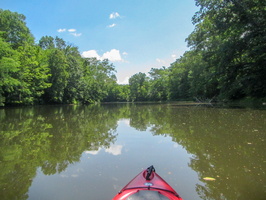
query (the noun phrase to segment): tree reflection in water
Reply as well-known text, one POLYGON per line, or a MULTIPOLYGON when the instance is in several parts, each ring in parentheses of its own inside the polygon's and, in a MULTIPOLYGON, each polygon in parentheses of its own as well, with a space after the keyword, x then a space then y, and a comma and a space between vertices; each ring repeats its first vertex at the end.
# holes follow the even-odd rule
POLYGON ((116 118, 111 116, 108 110, 98 106, 98 107, 55 106, 47 106, 43 107, 19 108, 0 110, 1 114, 0 133, 0 147, 1 151, 0 160, 0 167, 1 171, 0 176, 0 195, 1 199, 28 199, 27 192, 36 174, 37 169, 39 166, 45 175, 50 175, 64 171, 70 163, 78 162, 82 153, 86 150, 96 150, 100 147, 108 148, 110 144, 115 138, 116 118))
POLYGON ((117 128, 119 119, 129 119, 129 125, 139 131, 149 130, 154 135, 170 136, 173 141, 185 148, 188 153, 193 155, 188 166, 198 174, 199 183, 194 187, 201 199, 225 199, 230 200, 251 197, 255 199, 262 199, 266 196, 264 187, 266 179, 265 171, 266 167, 265 138, 266 110, 204 108, 200 107, 178 106, 171 104, 110 104, 98 106, 47 106, 0 109, 0 199, 27 199, 29 190, 38 168, 46 175, 52 175, 65 171, 69 165, 80 161, 82 153, 99 152, 102 148, 107 153, 114 155, 120 155, 123 147, 114 145, 117 135, 117 128), (213 177, 215 181, 204 180, 204 177, 213 177))

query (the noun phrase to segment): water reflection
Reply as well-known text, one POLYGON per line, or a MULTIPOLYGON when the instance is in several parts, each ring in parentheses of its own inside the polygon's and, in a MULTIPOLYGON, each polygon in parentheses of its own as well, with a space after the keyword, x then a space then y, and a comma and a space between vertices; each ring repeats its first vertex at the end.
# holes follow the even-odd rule
MULTIPOLYGON (((106 152, 116 156, 116 155, 120 155, 122 152, 122 150, 123 146, 121 145, 112 145, 108 148, 103 150, 106 152)), ((103 149, 101 148, 97 149, 99 150, 89 151, 85 151, 86 154, 96 155, 103 149)))
POLYGON ((170 104, 155 104, 151 105, 135 104, 113 104, 98 106, 48 106, 0 109, 0 199, 34 199, 35 195, 42 194, 43 188, 36 189, 29 195, 29 188, 37 184, 46 185, 48 193, 57 188, 52 197, 47 194, 47 199, 69 199, 73 198, 86 199, 86 191, 81 192, 80 188, 88 187, 96 193, 89 199, 110 199, 132 176, 125 168, 132 170, 138 167, 146 167, 152 161, 157 167, 164 169, 163 176, 180 192, 184 199, 191 199, 190 192, 185 188, 192 188, 197 195, 197 199, 223 199, 232 200, 250 197, 254 199, 263 199, 266 195, 266 177, 265 173, 266 165, 265 140, 266 123, 265 118, 266 112, 262 110, 234 109, 224 109, 178 106, 170 104), (77 185, 76 189, 78 196, 71 197, 69 192, 63 196, 55 196, 65 192, 58 188, 56 177, 64 179, 64 185, 77 185), (196 172, 198 180, 193 183, 191 174, 184 175, 184 167, 186 171, 196 172), (182 150, 190 160, 181 163, 181 157, 176 155, 182 150), (105 197, 101 192, 98 185, 115 186, 105 190, 105 197), (88 166, 98 166, 89 168, 91 173, 87 172, 88 166), (210 181, 205 177, 211 177, 215 181, 210 181), (120 182, 119 178, 126 179, 120 182), (47 177, 53 178, 48 180, 47 177))
POLYGON ((102 147, 108 149, 116 136, 114 132, 116 128, 116 118, 112 117, 108 110, 98 107, 77 107, 71 106, 56 107, 53 106, 49 107, 19 108, 1 110, 0 137, 0 148, 1 152, 0 159, 1 179, 0 186, 0 195, 1 199, 28 199, 27 192, 36 174, 36 170, 40 167, 41 171, 46 175, 50 175, 62 172, 71 164, 79 161, 84 150, 96 150, 102 147))
POLYGON ((248 196, 254 199, 265 199, 265 188, 266 180, 265 171, 266 167, 265 150, 265 112, 252 110, 204 109, 198 109, 188 110, 188 108, 176 108, 166 110, 168 114, 162 116, 172 116, 167 121, 167 127, 158 121, 154 123, 154 134, 158 134, 165 133, 171 135, 174 141, 182 145, 189 153, 194 154, 188 166, 198 173, 199 179, 206 183, 204 184, 199 184, 195 187, 201 199, 242 199, 248 196), (204 181, 204 177, 213 177, 216 179, 214 182, 204 181))

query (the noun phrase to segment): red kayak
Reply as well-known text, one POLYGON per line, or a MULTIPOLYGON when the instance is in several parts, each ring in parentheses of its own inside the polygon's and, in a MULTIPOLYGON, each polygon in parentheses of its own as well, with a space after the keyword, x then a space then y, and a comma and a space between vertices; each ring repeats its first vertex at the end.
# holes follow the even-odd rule
POLYGON ((155 167, 151 166, 139 174, 124 187, 113 199, 114 200, 182 200, 182 199, 174 189, 155 172, 155 167))

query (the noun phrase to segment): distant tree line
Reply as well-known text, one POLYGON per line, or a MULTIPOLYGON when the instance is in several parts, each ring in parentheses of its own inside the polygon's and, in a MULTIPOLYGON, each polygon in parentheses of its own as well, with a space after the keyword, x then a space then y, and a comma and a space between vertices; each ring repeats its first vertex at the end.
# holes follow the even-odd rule
POLYGON ((152 68, 148 75, 140 72, 130 77, 128 85, 120 85, 116 83, 115 68, 108 60, 98 60, 94 58, 82 58, 77 47, 68 44, 62 39, 57 37, 45 36, 35 43, 34 38, 26 24, 24 15, 9 11, 0 9, 0 105, 18 104, 29 105, 35 104, 74 103, 90 103, 106 101, 145 101, 149 100, 158 101, 200 98, 204 99, 213 98, 220 100, 235 100, 245 98, 266 98, 266 14, 265 10, 266 2, 258 0, 195 0, 199 10, 192 18, 195 29, 186 40, 190 50, 168 67, 152 68))

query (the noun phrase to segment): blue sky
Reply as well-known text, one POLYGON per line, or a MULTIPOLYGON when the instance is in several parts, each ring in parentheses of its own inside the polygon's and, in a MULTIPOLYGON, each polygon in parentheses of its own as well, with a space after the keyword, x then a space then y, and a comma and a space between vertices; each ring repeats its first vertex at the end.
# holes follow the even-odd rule
POLYGON ((195 5, 195 0, 1 0, 0 8, 9 10, 26 15, 26 23, 37 41, 43 36, 57 36, 78 47, 81 54, 85 57, 96 57, 100 59, 108 58, 114 65, 117 71, 116 75, 119 83, 127 83, 128 78, 139 72, 147 73, 152 68, 160 68, 163 66, 167 67, 184 53, 188 49, 185 40, 188 35, 193 31, 194 27, 191 21, 192 17, 198 9, 195 5))

